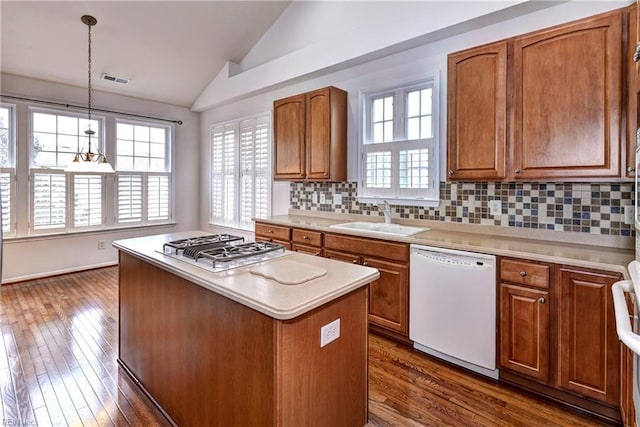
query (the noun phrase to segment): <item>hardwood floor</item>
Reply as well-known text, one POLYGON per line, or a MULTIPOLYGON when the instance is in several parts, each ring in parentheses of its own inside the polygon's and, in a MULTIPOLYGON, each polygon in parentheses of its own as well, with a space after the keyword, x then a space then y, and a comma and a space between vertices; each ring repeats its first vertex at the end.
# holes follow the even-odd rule
MULTIPOLYGON (((116 363, 118 342, 117 267, 111 267, 22 283, 3 287, 0 302, 0 415, 2 426, 62 426, 66 425, 165 426, 170 424, 116 363)), ((369 426, 595 426, 601 424, 545 402, 534 399, 503 386, 474 377, 377 336, 371 334, 369 353, 369 426)))

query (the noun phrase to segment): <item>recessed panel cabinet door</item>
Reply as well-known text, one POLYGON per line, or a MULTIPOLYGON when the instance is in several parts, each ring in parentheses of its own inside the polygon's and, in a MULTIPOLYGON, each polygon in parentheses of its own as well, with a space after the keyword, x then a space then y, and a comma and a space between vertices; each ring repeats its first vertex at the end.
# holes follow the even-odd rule
POLYGON ((507 103, 507 42, 503 41, 451 54, 448 58, 448 176, 450 180, 467 179, 505 179, 505 166, 507 103))
POLYGON ((618 406, 620 388, 619 384, 620 374, 619 344, 616 332, 611 285, 622 278, 616 275, 561 268, 559 288, 559 343, 558 370, 560 387, 613 405, 618 406))
POLYGON ((621 177, 620 151, 622 110, 622 61, 622 11, 615 11, 595 18, 557 27, 516 38, 514 42, 513 66, 514 80, 514 117, 513 170, 509 172, 518 179, 601 177, 621 177))
POLYGON ((381 276, 370 284, 369 311, 369 318, 370 322, 394 331, 404 334, 408 334, 408 267, 406 264, 393 263, 364 256, 363 265, 378 269, 381 276))
POLYGON ((549 380, 550 309, 549 292, 505 284, 500 284, 500 367, 512 370, 544 382, 549 380))
POLYGON ((274 104, 274 140, 275 144, 274 155, 274 179, 285 179, 298 180, 305 177, 305 94, 295 96, 275 101, 274 104))
POLYGON ((330 145, 331 141, 330 134, 331 127, 330 112, 330 92, 329 87, 306 94, 307 99, 306 144, 306 175, 307 179, 328 179, 330 175, 330 145))

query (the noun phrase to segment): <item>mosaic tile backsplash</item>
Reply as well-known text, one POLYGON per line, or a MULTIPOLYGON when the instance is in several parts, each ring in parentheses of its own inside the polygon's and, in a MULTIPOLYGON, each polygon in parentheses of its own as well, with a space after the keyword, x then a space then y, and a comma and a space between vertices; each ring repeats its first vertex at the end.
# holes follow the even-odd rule
MULTIPOLYGON (((480 183, 440 182, 441 204, 437 207, 392 206, 392 218, 432 220, 487 225, 588 233, 606 235, 635 236, 633 226, 624 224, 623 206, 634 204, 634 183, 512 183, 486 182, 480 183), (488 202, 497 199, 502 201, 502 215, 490 216, 488 202)), ((290 205, 291 209, 379 216, 384 216, 375 205, 356 202, 357 182, 324 183, 316 182, 307 183, 291 182, 290 187, 290 205), (333 197, 336 193, 342 196, 342 204, 333 204, 333 197), (323 194, 325 203, 320 203, 323 194)))

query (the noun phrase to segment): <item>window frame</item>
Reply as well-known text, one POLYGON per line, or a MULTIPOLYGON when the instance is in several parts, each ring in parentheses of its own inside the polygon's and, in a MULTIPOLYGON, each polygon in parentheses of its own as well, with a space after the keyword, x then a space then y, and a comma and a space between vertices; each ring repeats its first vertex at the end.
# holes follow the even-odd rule
POLYGON ((361 121, 361 129, 358 146, 358 189, 357 200, 361 203, 376 203, 386 200, 390 203, 397 205, 434 207, 439 205, 440 201, 439 187, 440 177, 439 153, 440 149, 440 120, 439 109, 440 89, 439 72, 426 73, 426 78, 409 82, 400 82, 391 86, 359 91, 359 117, 361 121), (432 87, 432 108, 431 112, 432 128, 432 137, 408 140, 408 93, 423 88, 432 87), (423 148, 428 149, 429 189, 400 189, 399 152, 423 148), (393 95, 393 141, 377 142, 370 142, 373 138, 373 101, 380 98, 393 95), (391 156, 391 164, 390 168, 391 180, 391 188, 370 188, 366 186, 367 180, 367 153, 389 152, 391 156))
MULTIPOLYGON (((9 112, 9 122, 7 123, 8 135, 8 157, 9 164, 5 166, 0 165, 0 175, 5 174, 9 174, 9 200, 6 204, 8 207, 8 227, 3 220, 1 233, 3 237, 13 237, 17 234, 16 219, 16 210, 17 206, 16 199, 16 185, 17 177, 16 158, 17 152, 16 138, 17 110, 15 104, 0 102, 0 108, 6 108, 9 112)), ((0 204, 0 210, 4 215, 4 211, 0 204)), ((4 206, 4 199, 1 200, 4 206)))
MULTIPOLYGON (((232 228, 244 231, 253 231, 254 221, 242 222, 242 201, 241 194, 242 178, 249 174, 243 174, 242 163, 241 142, 243 128, 242 124, 255 119, 253 143, 254 151, 256 140, 256 132, 261 125, 267 128, 266 143, 265 141, 267 163, 266 172, 259 174, 257 166, 254 161, 252 172, 253 194, 255 200, 258 177, 266 176, 266 216, 271 215, 272 205, 273 177, 272 172, 273 134, 272 111, 267 111, 231 120, 211 124, 209 136, 209 225, 232 228), (233 153, 234 157, 233 174, 223 172, 225 168, 224 159, 222 159, 222 173, 217 173, 214 169, 214 133, 216 128, 223 128, 226 133, 228 128, 234 132, 234 148, 233 153), (221 216, 214 216, 214 178, 222 178, 222 187, 225 187, 224 176, 233 176, 234 182, 233 219, 225 219, 225 214, 224 195, 222 195, 221 216)), ((254 201, 252 217, 256 215, 256 205, 254 201)))

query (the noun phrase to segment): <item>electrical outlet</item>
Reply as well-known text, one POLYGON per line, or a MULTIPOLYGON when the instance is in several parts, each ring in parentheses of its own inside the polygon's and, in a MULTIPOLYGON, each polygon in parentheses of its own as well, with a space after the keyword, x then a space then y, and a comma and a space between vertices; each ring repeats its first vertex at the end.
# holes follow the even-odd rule
POLYGON ((490 199, 489 204, 490 215, 494 216, 497 215, 501 215, 502 213, 502 205, 500 200, 491 200, 490 199))
POLYGON ((100 250, 104 250, 105 248, 105 242, 101 240, 99 241, 98 242, 97 249, 100 250))
POLYGON ((333 197, 333 204, 336 205, 341 205, 342 203, 342 194, 338 193, 340 194, 334 194, 333 197))
POLYGON ((624 217, 624 224, 631 225, 635 224, 634 223, 635 215, 635 211, 634 206, 630 205, 627 205, 623 207, 624 217))
POLYGON ((326 195, 324 193, 320 193, 319 198, 319 203, 321 204, 325 204, 326 202, 326 195))
POLYGON ((315 193, 312 193, 311 197, 311 201, 313 204, 317 204, 318 202, 318 197, 317 193, 313 192, 315 193))
POLYGON ((339 318, 321 327, 320 347, 323 347, 328 344, 340 337, 340 318, 339 318))

